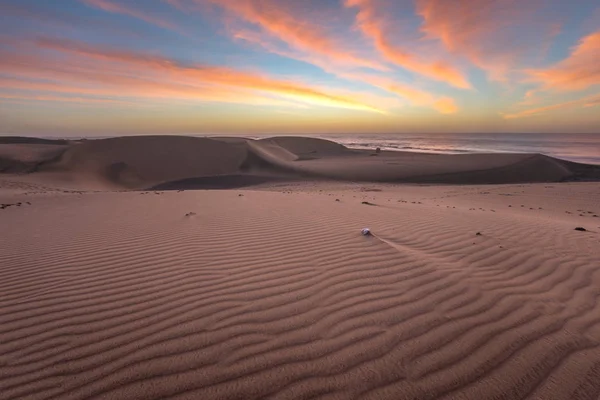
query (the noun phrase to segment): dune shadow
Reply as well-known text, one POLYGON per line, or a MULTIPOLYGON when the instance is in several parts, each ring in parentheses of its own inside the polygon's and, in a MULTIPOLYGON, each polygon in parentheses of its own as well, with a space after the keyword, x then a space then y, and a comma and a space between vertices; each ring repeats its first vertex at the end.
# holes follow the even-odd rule
POLYGON ((146 190, 159 190, 163 191, 174 190, 200 190, 223 189, 231 189, 247 187, 263 184, 272 183, 282 183, 300 180, 299 178, 289 177, 264 176, 256 175, 250 175, 236 174, 232 175, 213 176, 190 178, 174 181, 162 183, 145 189, 146 190))

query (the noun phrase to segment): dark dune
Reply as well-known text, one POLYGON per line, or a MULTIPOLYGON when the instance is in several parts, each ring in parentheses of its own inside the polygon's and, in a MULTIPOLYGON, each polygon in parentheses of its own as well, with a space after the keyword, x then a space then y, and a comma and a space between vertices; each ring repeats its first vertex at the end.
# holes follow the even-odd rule
POLYGON ((29 137, 9 136, 0 136, 0 144, 35 144, 58 145, 66 145, 70 143, 68 140, 58 139, 49 139, 29 137))
POLYGON ((485 184, 551 182, 582 180, 600 180, 600 166, 574 163, 538 154, 437 154, 385 151, 377 154, 371 151, 349 149, 338 143, 320 139, 300 137, 277 137, 258 140, 225 137, 205 138, 174 136, 136 136, 74 142, 57 147, 56 142, 26 138, 9 138, 8 150, 0 155, 0 171, 11 173, 40 173, 49 172, 77 176, 79 181, 85 182, 86 176, 114 187, 134 189, 161 188, 167 189, 214 188, 230 188, 250 186, 267 182, 306 179, 377 182, 461 184, 485 184), (11 146, 35 150, 26 161, 23 157, 6 155, 11 146))
POLYGON ((191 178, 175 181, 162 183, 147 189, 150 190, 189 190, 228 189, 232 189, 253 186, 268 183, 278 183, 291 182, 301 180, 301 178, 292 176, 284 177, 286 176, 264 175, 239 174, 235 175, 228 175, 191 178))

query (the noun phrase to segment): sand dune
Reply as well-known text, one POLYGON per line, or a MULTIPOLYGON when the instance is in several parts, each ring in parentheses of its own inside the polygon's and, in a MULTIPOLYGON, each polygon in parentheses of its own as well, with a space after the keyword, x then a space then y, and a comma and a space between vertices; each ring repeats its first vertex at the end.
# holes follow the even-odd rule
POLYGON ((51 139, 30 137, 10 136, 0 136, 0 145, 11 144, 47 145, 69 145, 70 141, 62 139, 51 139))
POLYGON ((0 144, 0 173, 25 173, 36 172, 38 167, 42 163, 56 161, 64 151, 68 148, 66 145, 50 144, 14 143, 7 143, 5 144, 0 144))
POLYGON ((108 182, 125 187, 136 188, 148 187, 159 183, 195 177, 222 175, 238 171, 246 156, 246 150, 208 139, 184 137, 148 136, 146 137, 126 137, 87 141, 75 144, 66 150, 58 162, 44 165, 44 171, 66 171, 76 174, 82 173, 94 174, 103 178, 108 182))
POLYGON ((0 348, 0 399, 416 399, 599 399, 600 389, 600 188, 599 182, 523 183, 594 179, 599 168, 533 154, 451 155, 357 151, 327 141, 286 138, 259 140, 232 138, 135 137, 58 144, 6 142, 0 150, 9 169, 0 176, 0 348), (186 188, 247 188, 211 191, 186 188), (373 236, 360 235, 363 227, 370 227, 373 236), (429 185, 400 184, 396 182, 421 182, 429 185), (476 187, 466 182, 487 183, 476 187))
POLYGON ((209 399, 254 398, 409 399, 447 398, 482 399, 519 398, 596 399, 600 393, 599 239, 600 221, 587 211, 598 213, 598 184, 430 187, 309 184, 268 191, 209 191, 32 195, 13 195, 13 201, 28 199, 32 205, 2 210, 0 218, 12 231, 0 243, 0 399, 123 399, 195 398, 209 399), (358 230, 368 225, 376 236, 364 238, 358 230), (577 225, 586 226, 591 232, 575 232, 577 225), (585 216, 565 213, 585 209, 585 216))
POLYGON ((6 172, 35 172, 57 176, 63 180, 89 188, 103 188, 148 189, 154 187, 176 189, 226 187, 242 187, 262 182, 300 179, 304 178, 371 182, 483 184, 534 182, 555 182, 573 180, 600 180, 600 167, 573 163, 537 154, 466 154, 452 155, 386 151, 377 154, 373 151, 353 150, 331 141, 301 137, 280 137, 258 140, 239 138, 200 138, 169 136, 142 136, 72 142, 68 145, 28 144, 4 144, 5 152, 0 147, 0 168, 6 172), (33 155, 26 161, 6 155, 16 150, 16 145, 21 153, 28 149, 33 155))

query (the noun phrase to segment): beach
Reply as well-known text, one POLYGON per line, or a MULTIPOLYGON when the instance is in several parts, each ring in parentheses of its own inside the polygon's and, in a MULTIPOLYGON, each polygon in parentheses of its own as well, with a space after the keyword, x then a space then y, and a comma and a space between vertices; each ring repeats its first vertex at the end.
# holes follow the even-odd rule
POLYGON ((291 137, 263 139, 148 136, 75 141, 43 141, 3 137, 0 146, 0 399, 507 399, 598 399, 600 388, 600 167, 528 153, 433 154, 349 148, 327 140, 291 137))

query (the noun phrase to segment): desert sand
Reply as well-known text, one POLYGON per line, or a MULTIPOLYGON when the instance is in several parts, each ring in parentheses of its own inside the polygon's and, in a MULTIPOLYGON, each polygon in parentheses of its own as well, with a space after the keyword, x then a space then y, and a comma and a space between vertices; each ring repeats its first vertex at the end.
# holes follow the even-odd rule
POLYGON ((600 391, 600 167, 573 163, 535 154, 440 155, 398 152, 355 151, 332 142, 303 138, 274 138, 255 141, 237 138, 138 137, 68 142, 3 138, 0 147, 0 399, 484 399, 599 399, 600 391), (360 229, 368 227, 373 235, 363 236, 360 229))

